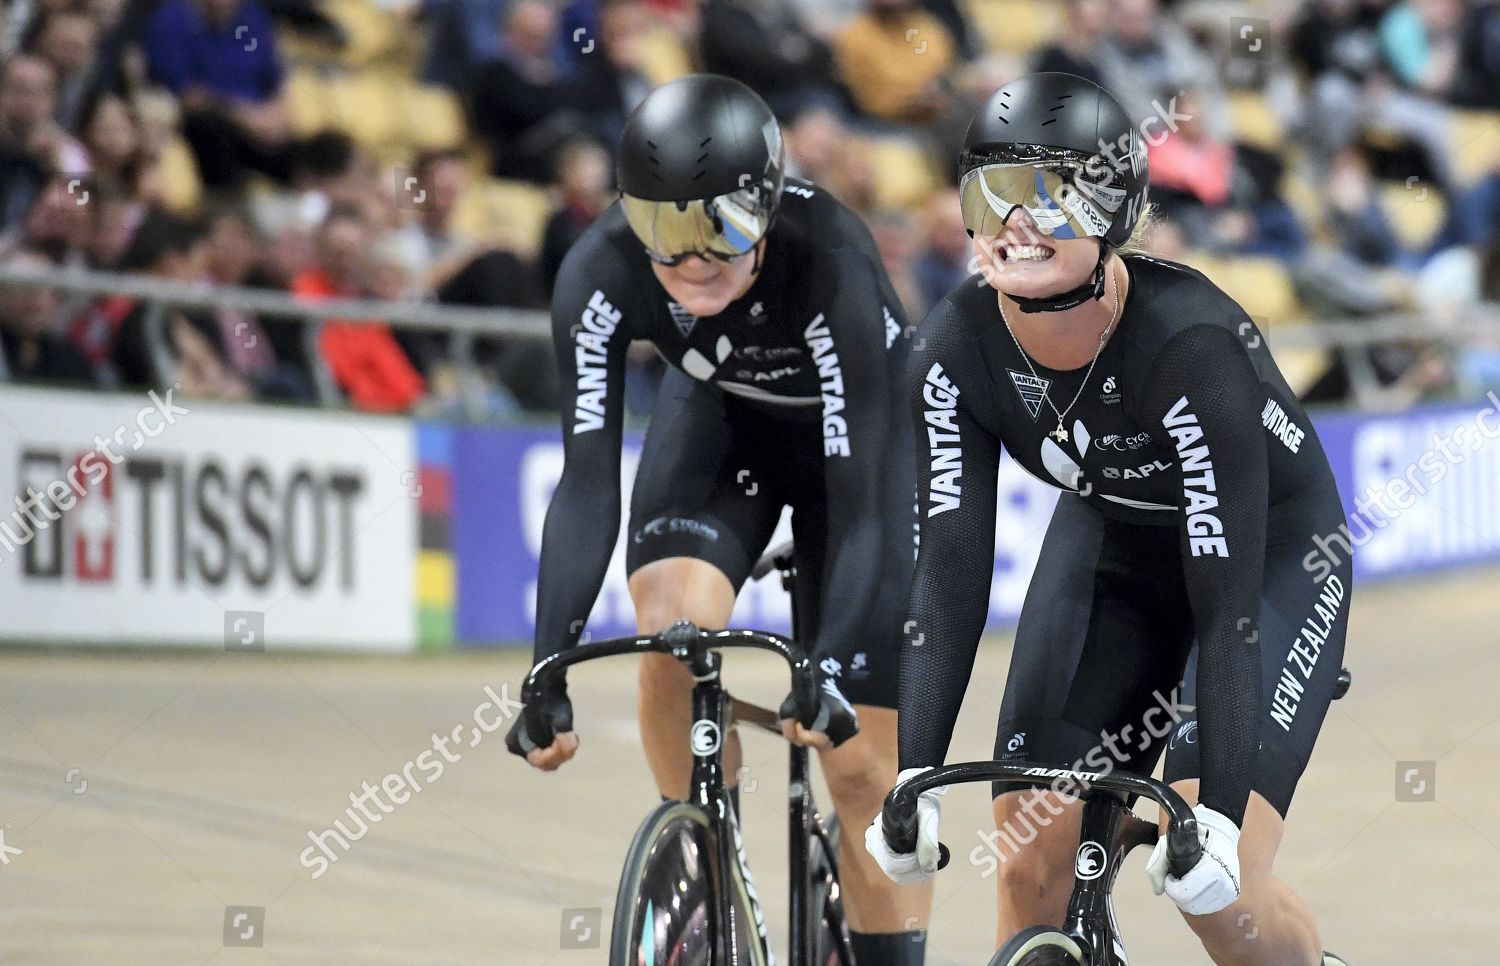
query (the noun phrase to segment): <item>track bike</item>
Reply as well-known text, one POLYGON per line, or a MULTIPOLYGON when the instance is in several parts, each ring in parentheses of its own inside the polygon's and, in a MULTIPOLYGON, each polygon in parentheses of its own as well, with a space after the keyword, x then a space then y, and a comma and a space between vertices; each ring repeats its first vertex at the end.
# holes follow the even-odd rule
MULTIPOLYGON (((738 722, 783 737, 778 713, 733 698, 721 685, 721 649, 751 648, 774 652, 789 666, 796 717, 811 728, 819 709, 815 665, 792 638, 751 630, 703 630, 684 620, 658 634, 625 637, 574 646, 535 665, 523 686, 524 714, 533 714, 533 697, 567 667, 589 660, 625 654, 663 653, 679 659, 693 674, 691 743, 693 762, 688 800, 662 802, 640 825, 628 851, 617 893, 608 963, 612 966, 774 966, 761 903, 748 870, 739 820, 725 784, 723 749, 725 730, 738 722)), ((789 755, 788 813, 790 878, 788 944, 791 966, 855 966, 837 877, 838 820, 824 824, 813 800, 807 748, 792 744, 789 755)), ((794 635, 798 627, 793 549, 786 543, 764 556, 753 571, 756 580, 775 570, 792 598, 794 635)))
MULTIPOLYGON (((1156 802, 1167 817, 1167 851, 1170 874, 1180 877, 1192 869, 1201 858, 1197 824, 1191 808, 1172 787, 1149 777, 1119 771, 1102 773, 1052 767, 1028 761, 977 761, 941 767, 908 778, 889 793, 882 811, 882 830, 893 852, 910 853, 916 848, 918 796, 929 789, 975 782, 997 782, 1021 787, 1046 786, 1084 800, 1079 843, 1074 862, 1074 884, 1062 927, 1038 925, 1021 930, 995 953, 988 966, 1129 966, 1116 921, 1111 896, 1115 880, 1127 854, 1136 847, 1157 842, 1158 826, 1135 815, 1129 806, 1133 796, 1156 802)), ((1333 698, 1342 698, 1353 680, 1348 669, 1341 669, 1333 698)), ((943 845, 938 868, 948 865, 949 850, 943 845)))

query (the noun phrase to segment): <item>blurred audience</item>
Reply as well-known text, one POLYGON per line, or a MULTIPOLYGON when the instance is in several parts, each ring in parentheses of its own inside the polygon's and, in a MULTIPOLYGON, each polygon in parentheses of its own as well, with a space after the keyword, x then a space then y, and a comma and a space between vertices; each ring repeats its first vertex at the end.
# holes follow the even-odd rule
POLYGON ((954 66, 957 54, 954 41, 940 21, 911 0, 868 0, 867 8, 834 35, 833 45, 840 73, 860 110, 883 121, 920 124, 936 121, 951 109, 953 94, 949 73, 954 66))
MULTIPOLYGON (((88 359, 57 327, 60 304, 55 291, 42 285, 26 284, 0 285, 0 369, 13 381, 89 387, 98 384, 94 370, 88 359)), ((46 270, 54 267, 49 259, 40 252, 23 249, 12 253, 2 263, 8 268, 46 270)))

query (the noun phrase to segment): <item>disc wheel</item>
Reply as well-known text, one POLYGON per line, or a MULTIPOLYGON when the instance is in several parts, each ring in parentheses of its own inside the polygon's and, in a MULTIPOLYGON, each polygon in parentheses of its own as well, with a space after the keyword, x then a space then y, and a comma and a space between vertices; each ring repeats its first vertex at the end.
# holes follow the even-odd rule
POLYGON ((715 897, 709 873, 712 843, 707 816, 698 807, 682 802, 666 802, 653 811, 640 826, 628 852, 617 894, 609 956, 609 966, 713 966, 717 925, 714 921, 715 897))
POLYGON ((1033 926, 1016 934, 997 952, 988 966, 1084 966, 1085 960, 1083 950, 1073 938, 1048 926, 1033 926))

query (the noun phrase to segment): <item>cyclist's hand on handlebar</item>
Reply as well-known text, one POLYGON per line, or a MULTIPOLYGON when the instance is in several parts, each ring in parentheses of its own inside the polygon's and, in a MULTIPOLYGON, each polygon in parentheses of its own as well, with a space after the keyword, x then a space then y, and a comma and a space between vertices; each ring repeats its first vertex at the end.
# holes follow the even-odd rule
POLYGON ((506 737, 507 748, 514 754, 525 758, 532 766, 544 771, 553 771, 574 756, 580 743, 573 731, 571 703, 564 684, 537 695, 513 724, 506 737), (534 727, 527 722, 533 718, 537 719, 534 727))
POLYGON ((783 733, 788 741, 800 745, 822 749, 839 746, 857 733, 859 728, 856 714, 852 706, 839 690, 833 676, 821 676, 818 692, 818 708, 815 720, 808 726, 799 721, 794 697, 790 694, 779 709, 783 733))
MULTIPOLYGON (((893 852, 884 834, 882 813, 877 813, 874 820, 865 832, 866 849, 889 878, 897 884, 914 884, 928 881, 940 868, 941 847, 939 843, 940 797, 947 793, 947 786, 924 791, 917 799, 917 834, 915 851, 906 853, 893 852)), ((930 767, 904 769, 898 776, 898 783, 930 770, 930 767)))
POLYGON ((1235 901, 1240 891, 1240 870, 1237 850, 1240 830, 1228 817, 1199 803, 1192 809, 1198 824, 1202 855, 1197 865, 1180 879, 1168 873, 1167 836, 1159 838, 1147 866, 1147 874, 1156 895, 1167 894, 1183 912, 1192 915, 1205 915, 1222 910, 1235 901))

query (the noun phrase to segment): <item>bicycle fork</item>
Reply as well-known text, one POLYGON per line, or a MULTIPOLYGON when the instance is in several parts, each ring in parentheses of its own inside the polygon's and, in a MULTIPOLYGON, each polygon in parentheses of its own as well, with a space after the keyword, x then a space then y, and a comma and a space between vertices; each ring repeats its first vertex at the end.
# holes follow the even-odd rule
POLYGON ((722 928, 718 937, 719 961, 728 966, 753 966, 761 961, 752 953, 747 960, 737 941, 742 931, 758 938, 766 966, 775 966, 761 904, 747 865, 737 816, 727 793, 720 749, 726 732, 729 703, 720 683, 721 656, 714 651, 701 651, 689 664, 695 683, 692 695, 693 720, 690 732, 690 746, 694 757, 689 798, 714 817, 717 878, 719 886, 715 891, 716 917, 722 928), (743 885, 753 921, 750 928, 742 930, 739 922, 741 910, 735 900, 735 873, 743 885))
POLYGON ((1113 885, 1126 856, 1135 846, 1153 843, 1157 836, 1156 827, 1134 815, 1116 793, 1095 793, 1087 798, 1083 811, 1080 840, 1074 863, 1075 885, 1064 921, 1063 931, 1077 940, 1085 948, 1090 966, 1129 966, 1115 918, 1112 901, 1113 885))

